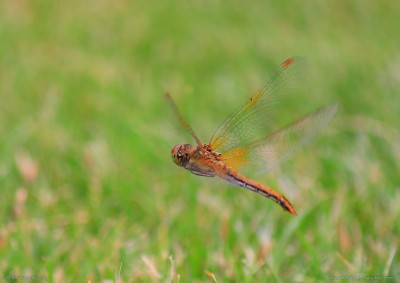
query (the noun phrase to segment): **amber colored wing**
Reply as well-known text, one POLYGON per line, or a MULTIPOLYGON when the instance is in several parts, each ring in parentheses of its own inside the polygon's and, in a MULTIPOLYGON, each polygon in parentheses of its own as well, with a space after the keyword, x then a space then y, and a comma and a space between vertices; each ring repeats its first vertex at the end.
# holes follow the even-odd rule
POLYGON ((217 130, 209 143, 212 149, 222 153, 235 150, 239 150, 247 145, 265 137, 266 133, 272 133, 276 128, 277 124, 285 97, 290 95, 292 86, 297 82, 303 68, 304 62, 301 58, 296 57, 285 60, 281 65, 261 89, 254 95, 250 99, 247 103, 235 111, 232 115, 227 118, 217 130))
POLYGON ((295 122, 273 133, 265 138, 247 145, 240 148, 235 148, 226 152, 221 155, 221 159, 234 168, 241 169, 249 167, 258 174, 269 170, 290 157, 298 151, 301 147, 309 142, 329 123, 336 113, 338 106, 337 104, 332 104, 318 109, 306 115, 295 122))
POLYGON ((176 116, 177 116, 180 122, 183 126, 192 136, 196 141, 199 146, 203 147, 203 145, 202 143, 191 127, 189 125, 184 119, 176 105, 169 93, 165 93, 165 97, 166 99, 169 103, 176 116))

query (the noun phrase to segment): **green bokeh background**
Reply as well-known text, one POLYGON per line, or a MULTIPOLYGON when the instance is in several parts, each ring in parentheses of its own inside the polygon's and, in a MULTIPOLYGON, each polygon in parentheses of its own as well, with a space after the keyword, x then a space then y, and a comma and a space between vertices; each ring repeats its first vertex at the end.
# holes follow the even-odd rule
POLYGON ((19 1, 0 2, 0 270, 5 280, 12 281, 10 276, 33 275, 45 277, 44 281, 65 282, 310 282, 328 281, 331 276, 389 276, 394 280, 400 280, 400 129, 400 25, 398 1, 224 1, 19 1), (293 218, 269 200, 219 181, 195 176, 175 166, 168 156, 173 145, 193 141, 179 125, 163 97, 165 90, 172 94, 185 117, 203 140, 207 141, 221 121, 250 96, 282 60, 299 54, 309 60, 303 87, 294 101, 286 106, 281 116, 296 118, 295 113, 335 101, 339 102, 340 108, 334 120, 312 145, 278 168, 256 179, 284 193, 296 207, 299 215, 293 218))

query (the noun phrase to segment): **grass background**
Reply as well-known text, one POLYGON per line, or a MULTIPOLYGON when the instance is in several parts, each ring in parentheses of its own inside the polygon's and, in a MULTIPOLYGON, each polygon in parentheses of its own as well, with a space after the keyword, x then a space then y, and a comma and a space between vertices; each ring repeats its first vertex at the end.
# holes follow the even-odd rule
POLYGON ((393 280, 400 281, 400 162, 400 82, 399 21, 400 1, 294 1, 290 2, 196 1, 19 1, 1 1, 0 9, 0 270, 5 280, 12 281, 12 276, 31 275, 44 276, 44 281, 65 282, 316 282, 329 280, 329 276, 340 275, 391 276, 393 280), (221 181, 197 177, 175 166, 168 156, 173 145, 193 141, 179 126, 163 98, 164 91, 170 91, 185 117, 203 140, 207 141, 220 122, 255 91, 281 61, 296 54, 308 58, 306 86, 292 103, 287 105, 282 117, 334 101, 340 102, 340 109, 334 120, 312 145, 292 159, 258 180, 282 191, 297 208, 299 215, 293 218, 272 202, 250 192, 232 187, 221 181))

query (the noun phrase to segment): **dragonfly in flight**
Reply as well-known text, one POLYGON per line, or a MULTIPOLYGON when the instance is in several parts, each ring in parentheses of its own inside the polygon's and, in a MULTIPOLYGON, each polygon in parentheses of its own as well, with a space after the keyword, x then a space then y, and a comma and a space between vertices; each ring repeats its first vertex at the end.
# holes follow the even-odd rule
POLYGON ((294 57, 284 61, 260 90, 255 93, 248 101, 234 112, 222 123, 208 143, 203 143, 183 118, 174 102, 169 94, 165 95, 180 122, 188 131, 196 141, 196 145, 184 144, 174 146, 171 151, 172 160, 178 165, 200 176, 219 177, 235 185, 257 193, 272 200, 278 204, 286 211, 293 215, 297 214, 294 207, 284 195, 267 186, 247 177, 239 172, 247 168, 251 168, 261 173, 269 170, 291 156, 300 148, 307 143, 330 122, 339 107, 336 103, 318 108, 286 126, 277 129, 273 127, 277 122, 282 103, 301 73, 303 63, 301 58, 294 57))

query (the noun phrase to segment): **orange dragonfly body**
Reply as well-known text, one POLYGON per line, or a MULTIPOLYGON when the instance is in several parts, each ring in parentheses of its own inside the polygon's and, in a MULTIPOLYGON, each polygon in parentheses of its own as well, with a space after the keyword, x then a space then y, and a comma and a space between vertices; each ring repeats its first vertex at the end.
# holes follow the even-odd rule
POLYGON ((283 62, 280 67, 266 83, 248 102, 233 113, 218 129, 208 144, 203 144, 183 118, 169 94, 166 96, 182 125, 189 131, 196 141, 197 145, 183 144, 172 147, 171 156, 175 163, 197 175, 211 177, 217 176, 235 185, 252 191, 271 199, 292 215, 296 215, 296 211, 292 204, 281 194, 270 188, 239 173, 239 169, 249 168, 256 169, 260 172, 267 171, 292 155, 303 145, 310 141, 335 115, 337 108, 337 104, 322 107, 306 115, 294 122, 282 128, 274 129, 279 110, 279 105, 284 101, 289 89, 295 80, 299 76, 302 64, 302 60, 298 58, 290 58, 283 62), (264 134, 270 131, 269 135, 264 134))

